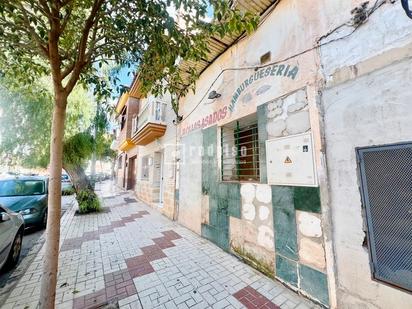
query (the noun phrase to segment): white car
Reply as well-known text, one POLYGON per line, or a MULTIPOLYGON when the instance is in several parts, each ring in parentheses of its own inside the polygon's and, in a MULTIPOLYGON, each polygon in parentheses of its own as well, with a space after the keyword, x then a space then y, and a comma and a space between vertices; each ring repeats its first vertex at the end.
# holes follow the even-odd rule
POLYGON ((19 259, 22 245, 22 241, 24 230, 24 222, 23 218, 21 214, 14 213, 9 210, 1 205, 0 206, 0 269, 4 267, 4 268, 9 269, 15 266, 19 259))

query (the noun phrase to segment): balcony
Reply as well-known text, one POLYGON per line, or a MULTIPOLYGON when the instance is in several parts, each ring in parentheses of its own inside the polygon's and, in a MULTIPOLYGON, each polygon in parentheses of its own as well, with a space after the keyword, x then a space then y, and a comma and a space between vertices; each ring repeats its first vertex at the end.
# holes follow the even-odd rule
POLYGON ((146 103, 139 115, 132 120, 132 137, 131 141, 136 145, 140 145, 144 146, 152 142, 158 138, 164 136, 166 129, 166 125, 165 121, 166 111, 167 104, 159 101, 153 100, 146 100, 141 103, 146 103))

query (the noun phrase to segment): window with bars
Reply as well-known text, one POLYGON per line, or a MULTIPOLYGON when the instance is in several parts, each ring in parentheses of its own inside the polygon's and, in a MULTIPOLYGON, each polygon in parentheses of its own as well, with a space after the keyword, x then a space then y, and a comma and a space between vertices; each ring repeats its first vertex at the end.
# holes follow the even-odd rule
POLYGON ((221 167, 222 181, 250 181, 257 182, 260 180, 259 161, 259 154, 258 131, 256 115, 254 115, 236 121, 230 124, 221 127, 221 167))
POLYGON ((144 180, 148 180, 149 178, 149 155, 142 157, 141 172, 141 179, 144 180))

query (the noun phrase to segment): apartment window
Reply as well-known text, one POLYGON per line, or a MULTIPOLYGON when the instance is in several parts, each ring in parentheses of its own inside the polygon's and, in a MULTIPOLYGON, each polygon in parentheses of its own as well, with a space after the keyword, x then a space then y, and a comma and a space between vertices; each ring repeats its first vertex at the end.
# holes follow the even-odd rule
POLYGON ((256 114, 243 118, 225 126, 221 127, 221 147, 222 151, 221 156, 221 163, 222 181, 249 181, 256 182, 260 180, 259 161, 259 153, 258 132, 256 114))
POLYGON ((125 108, 127 107, 123 108, 121 115, 121 130, 125 127, 126 123, 127 108, 125 108))
POLYGON ((165 121, 165 116, 166 104, 159 101, 156 101, 155 106, 155 117, 156 121, 165 121))
POLYGON ((132 131, 133 133, 137 132, 138 126, 138 119, 137 115, 134 115, 132 119, 132 131))
POLYGON ((149 178, 149 160, 150 160, 148 155, 142 158, 141 171, 141 179, 144 180, 148 180, 149 178))
POLYGON ((123 159, 122 161, 123 158, 121 154, 118 158, 118 169, 122 169, 122 165, 123 159))
POLYGON ((362 148, 357 149, 357 153, 361 182, 362 201, 364 206, 367 226, 368 243, 373 277, 377 280, 412 292, 412 196, 411 192, 412 184, 412 143, 403 143, 401 144, 362 148))

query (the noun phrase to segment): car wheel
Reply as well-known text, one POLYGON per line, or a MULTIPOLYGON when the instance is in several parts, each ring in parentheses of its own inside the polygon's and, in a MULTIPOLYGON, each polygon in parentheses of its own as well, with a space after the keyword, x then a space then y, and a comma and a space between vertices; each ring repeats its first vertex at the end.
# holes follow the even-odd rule
POLYGON ((47 208, 44 214, 42 220, 42 224, 40 225, 44 228, 48 227, 47 226, 47 221, 48 213, 47 208))
POLYGON ((21 251, 22 245, 22 231, 19 231, 15 238, 13 242, 12 247, 9 253, 9 255, 5 264, 5 268, 8 269, 10 269, 16 265, 19 259, 21 251))

